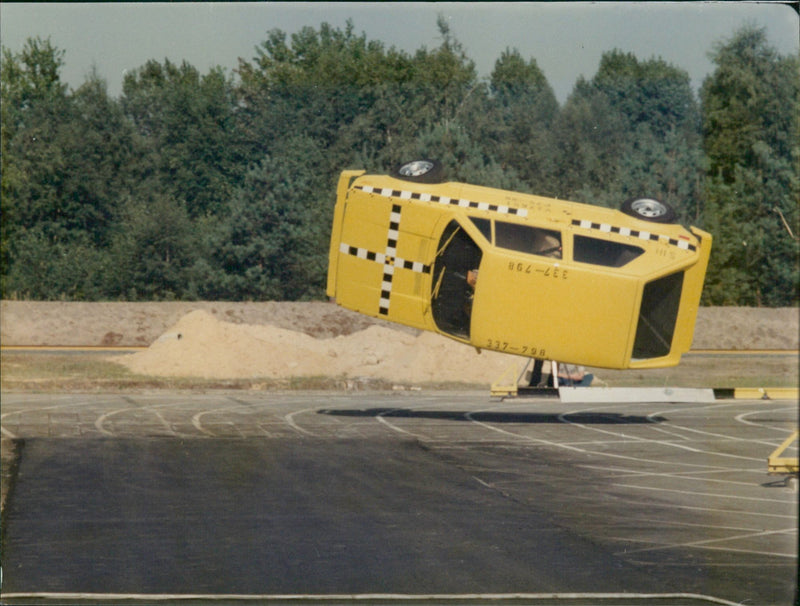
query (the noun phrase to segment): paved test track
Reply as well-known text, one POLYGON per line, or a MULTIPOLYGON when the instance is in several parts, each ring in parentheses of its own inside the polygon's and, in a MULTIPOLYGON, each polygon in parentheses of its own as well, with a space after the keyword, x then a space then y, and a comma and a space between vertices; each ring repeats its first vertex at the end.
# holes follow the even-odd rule
POLYGON ((589 408, 533 398, 499 402, 477 393, 285 393, 227 392, 192 394, 103 395, 3 394, 2 433, 24 441, 18 475, 7 507, 3 540, 3 603, 31 603, 47 594, 168 594, 304 595, 403 594, 700 594, 738 603, 787 604, 794 600, 797 558, 797 493, 766 474, 766 458, 797 425, 797 402, 721 401, 709 404, 596 404, 589 408))

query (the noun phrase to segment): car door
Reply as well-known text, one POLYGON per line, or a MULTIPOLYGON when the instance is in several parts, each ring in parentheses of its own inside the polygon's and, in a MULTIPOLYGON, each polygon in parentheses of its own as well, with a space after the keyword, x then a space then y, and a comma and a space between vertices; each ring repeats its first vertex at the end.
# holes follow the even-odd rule
POLYGON ((483 251, 468 230, 469 222, 453 218, 446 221, 439 237, 432 269, 431 294, 431 312, 436 328, 447 335, 463 341, 469 341, 471 334, 472 314, 483 251))
POLYGON ((358 312, 421 329, 433 330, 430 314, 430 296, 431 262, 435 253, 434 233, 442 213, 436 209, 405 199, 374 192, 362 187, 352 187, 336 202, 343 205, 341 223, 335 233, 331 252, 334 257, 331 266, 336 278, 328 282, 334 286, 328 294, 334 297, 339 305, 358 312))

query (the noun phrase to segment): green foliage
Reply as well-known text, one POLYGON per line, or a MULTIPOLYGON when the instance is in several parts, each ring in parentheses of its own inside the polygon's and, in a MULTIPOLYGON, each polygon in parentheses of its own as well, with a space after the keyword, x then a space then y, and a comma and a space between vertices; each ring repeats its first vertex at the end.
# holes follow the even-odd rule
POLYGON ((57 238, 40 228, 35 227, 30 229, 23 228, 16 231, 9 245, 10 255, 15 261, 4 278, 4 296, 11 294, 18 298, 41 300, 63 299, 68 300, 95 300, 103 295, 103 285, 99 283, 106 260, 105 256, 85 238, 73 237, 68 240, 57 238))
POLYGON ((137 154, 131 126, 124 118, 119 104, 108 97, 105 82, 92 73, 79 89, 69 94, 57 75, 64 54, 46 43, 33 39, 17 57, 4 49, 3 82, 3 260, 3 292, 45 299, 64 298, 91 299, 103 296, 102 272, 118 215, 120 194, 131 186, 128 168, 137 154))
POLYGON ((156 194, 152 199, 127 200, 110 249, 111 267, 105 280, 109 295, 115 298, 131 300, 158 300, 191 299, 194 287, 190 270, 194 263, 197 236, 184 203, 169 196, 156 194))
POLYGON ((210 288, 210 298, 227 298, 299 300, 317 297, 324 286, 326 268, 329 215, 318 210, 322 205, 329 211, 335 202, 330 192, 331 186, 321 173, 322 155, 315 140, 300 136, 286 142, 280 153, 266 157, 246 175, 244 185, 232 201, 225 222, 219 235, 219 246, 215 255, 224 273, 210 288))
POLYGON ((798 300, 798 232, 800 188, 800 124, 800 82, 797 57, 781 57, 768 45, 763 29, 744 28, 728 41, 716 46, 713 58, 717 66, 702 87, 704 145, 709 162, 703 215, 706 224, 717 236, 709 268, 705 298, 709 304, 796 305, 798 300))
POLYGON ((59 177, 61 154, 56 144, 59 122, 68 110, 68 99, 65 86, 60 81, 59 71, 63 64, 63 53, 51 45, 50 40, 30 39, 19 53, 13 54, 3 47, 0 68, 2 123, 2 171, 3 237, 4 249, 13 230, 20 224, 32 224, 25 207, 34 204, 33 198, 51 197, 44 191, 51 188, 49 182, 59 177))
POLYGON ((706 228, 715 238, 704 301, 712 304, 787 305, 797 304, 800 177, 800 101, 797 57, 780 57, 767 43, 763 31, 748 28, 714 47, 715 72, 704 83, 698 105, 686 72, 658 58, 642 59, 615 49, 604 54, 593 78, 580 78, 562 108, 535 58, 523 58, 516 48, 503 51, 488 79, 479 79, 475 67, 443 17, 438 18, 439 45, 406 53, 355 32, 353 25, 305 27, 290 36, 274 29, 232 75, 217 67, 203 74, 190 64, 151 60, 125 74, 120 98, 109 98, 105 82, 94 72, 72 92, 59 78, 65 55, 47 40, 30 39, 18 53, 2 48, 2 204, 0 253, 3 296, 76 300, 308 299, 323 298, 331 218, 338 172, 349 167, 384 172, 409 159, 428 156, 442 161, 448 179, 617 207, 626 198, 645 195, 660 197, 675 206, 682 221, 706 228))
POLYGON ((554 186, 557 163, 556 145, 553 126, 559 111, 558 104, 552 89, 534 58, 527 61, 515 50, 505 50, 496 63, 490 79, 492 97, 488 115, 493 116, 494 132, 482 132, 480 136, 484 143, 492 146, 491 150, 505 170, 515 172, 528 187, 520 187, 544 195, 557 195, 554 186))
POLYGON ((556 126, 560 160, 558 178, 561 196, 617 208, 623 200, 637 196, 655 196, 671 204, 684 220, 696 220, 702 162, 698 137, 699 112, 691 90, 688 74, 658 58, 640 62, 632 54, 614 50, 603 55, 598 71, 591 81, 580 79, 558 118, 556 126))
POLYGON ((145 152, 140 163, 134 170, 141 181, 155 180, 154 186, 162 192, 185 202, 188 213, 194 218, 218 213, 232 194, 235 185, 243 172, 244 157, 236 135, 235 121, 236 101, 233 84, 220 69, 212 69, 205 77, 185 61, 179 67, 166 59, 163 65, 151 60, 142 67, 125 75, 121 104, 126 115, 134 126, 145 152))

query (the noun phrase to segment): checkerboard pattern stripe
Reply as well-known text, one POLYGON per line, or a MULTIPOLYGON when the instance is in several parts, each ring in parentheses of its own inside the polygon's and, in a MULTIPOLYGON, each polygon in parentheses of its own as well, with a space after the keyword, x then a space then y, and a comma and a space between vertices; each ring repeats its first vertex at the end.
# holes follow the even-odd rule
POLYGON ((396 190, 389 188, 382 188, 365 185, 363 186, 358 185, 354 187, 366 193, 370 193, 389 198, 397 198, 403 200, 416 200, 476 210, 484 210, 513 216, 526 217, 528 213, 527 209, 522 209, 501 205, 491 204, 484 202, 473 201, 461 198, 452 198, 444 196, 439 196, 428 193, 403 190, 396 190))
POLYGON ((606 233, 614 233, 622 235, 635 237, 643 240, 658 241, 660 240, 684 250, 696 251, 696 246, 685 240, 670 238, 667 236, 655 234, 646 231, 634 230, 624 227, 618 227, 607 224, 596 223, 586 220, 572 219, 572 225, 587 229, 597 230, 606 233))
POLYGON ((430 273, 431 269, 430 265, 397 257, 397 247, 402 206, 394 204, 391 210, 389 228, 387 236, 387 244, 384 252, 380 253, 342 243, 340 245, 340 252, 346 254, 378 263, 383 265, 383 273, 381 285, 381 293, 379 303, 379 315, 388 316, 394 275, 397 268, 425 274, 430 273))

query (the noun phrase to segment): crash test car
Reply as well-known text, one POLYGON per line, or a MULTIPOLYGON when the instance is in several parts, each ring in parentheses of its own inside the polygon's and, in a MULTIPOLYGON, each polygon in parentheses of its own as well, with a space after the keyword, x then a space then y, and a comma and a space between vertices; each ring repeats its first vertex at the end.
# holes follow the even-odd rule
POLYGON ((406 163, 389 175, 367 174, 362 170, 345 170, 339 178, 330 245, 327 293, 339 305, 364 314, 424 330, 433 331, 478 348, 595 367, 618 369, 675 366, 690 347, 712 241, 711 235, 699 229, 678 224, 672 208, 654 197, 625 200, 620 210, 463 183, 441 182, 441 165, 428 159, 406 163))

